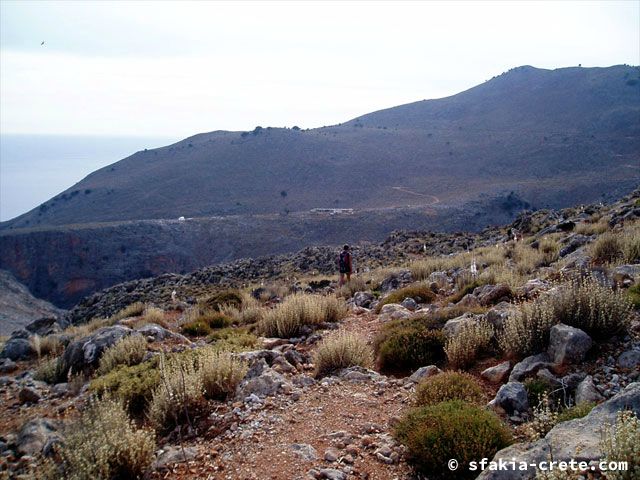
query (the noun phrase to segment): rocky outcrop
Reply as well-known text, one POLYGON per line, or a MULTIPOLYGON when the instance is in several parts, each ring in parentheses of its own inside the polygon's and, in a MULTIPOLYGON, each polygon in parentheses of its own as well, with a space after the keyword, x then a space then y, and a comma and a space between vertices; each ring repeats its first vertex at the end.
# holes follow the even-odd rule
MULTIPOLYGON (((529 464, 549 460, 552 455, 554 461, 567 461, 571 460, 588 462, 602 457, 602 451, 600 445, 601 437, 599 433, 605 424, 613 425, 619 412, 628 409, 634 412, 636 416, 640 416, 640 383, 634 383, 629 385, 619 394, 602 404, 596 407, 585 417, 558 424, 542 439, 536 442, 516 444, 498 452, 492 460, 496 462, 502 459, 508 462, 525 462, 529 464)), ((526 471, 512 470, 492 471, 486 470, 478 476, 478 480, 530 480, 535 478, 536 472, 534 468, 529 467, 526 471)))
POLYGON ((63 372, 82 372, 97 367, 99 360, 106 349, 116 344, 118 341, 127 336, 136 333, 129 328, 118 325, 101 328, 90 335, 74 342, 70 343, 66 348, 62 358, 62 366, 61 368, 63 372))
POLYGON ((592 339, 583 331, 577 328, 562 324, 557 324, 552 327, 550 333, 550 343, 548 349, 548 353, 551 359, 556 365, 573 364, 581 362, 593 344, 592 339))

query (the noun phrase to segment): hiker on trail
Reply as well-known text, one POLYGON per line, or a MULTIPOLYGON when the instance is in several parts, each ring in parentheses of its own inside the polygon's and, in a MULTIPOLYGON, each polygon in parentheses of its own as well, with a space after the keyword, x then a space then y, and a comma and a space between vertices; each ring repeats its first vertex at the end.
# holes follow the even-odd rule
POLYGON ((344 245, 343 249, 340 254, 338 262, 340 275, 339 286, 341 286, 350 281, 350 276, 353 271, 352 264, 352 257, 349 245, 344 245), (345 280, 345 274, 346 276, 346 283, 345 280))

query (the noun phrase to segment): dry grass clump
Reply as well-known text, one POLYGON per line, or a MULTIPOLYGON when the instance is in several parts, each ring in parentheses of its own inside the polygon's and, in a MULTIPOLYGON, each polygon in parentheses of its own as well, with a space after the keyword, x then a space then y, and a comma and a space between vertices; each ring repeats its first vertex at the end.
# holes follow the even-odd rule
POLYGON ((70 336, 72 340, 84 337, 101 328, 114 325, 117 321, 112 317, 104 319, 105 318, 97 318, 91 319, 88 323, 80 325, 74 325, 69 327, 65 329, 64 333, 70 336))
POLYGON ((628 264, 640 262, 640 223, 637 222, 625 227, 622 231, 608 232, 600 236, 590 247, 589 253, 593 260, 597 264, 628 264))
POLYGON ((430 303, 435 300, 436 294, 424 283, 415 283, 405 287, 395 290, 390 293, 379 302, 376 308, 376 312, 379 313, 384 305, 394 303, 400 303, 407 298, 412 298, 419 303, 430 303))
POLYGON ((506 250, 501 246, 494 246, 490 247, 481 247, 469 252, 461 253, 454 255, 439 257, 428 257, 424 259, 416 261, 410 264, 409 267, 415 281, 426 280, 433 272, 446 271, 461 268, 469 268, 474 260, 479 269, 483 265, 489 267, 495 265, 497 266, 504 265, 506 250))
POLYGON ((212 344, 212 348, 219 351, 225 351, 234 352, 250 350, 256 348, 258 344, 258 339, 254 334, 250 333, 248 327, 228 327, 213 331, 209 336, 208 339, 212 344))
POLYGON ((618 413, 615 425, 613 428, 609 426, 605 428, 603 439, 601 443, 601 447, 604 453, 604 459, 608 462, 627 462, 627 469, 623 470, 607 472, 607 480, 632 480, 640 478, 640 450, 638 447, 640 444, 640 421, 636 415, 631 411, 625 410, 618 413))
POLYGON ((258 324, 258 330, 263 336, 287 338, 297 335, 303 325, 316 325, 328 322, 335 322, 343 318, 346 314, 346 306, 344 302, 333 296, 323 296, 300 294, 295 294, 288 297, 274 308, 266 313, 264 317, 258 324))
POLYGON ((114 321, 114 323, 125 318, 136 317, 141 316, 144 312, 147 306, 142 302, 137 302, 133 303, 122 309, 115 314, 109 318, 114 321))
POLYGON ((604 218, 594 217, 592 221, 577 224, 574 230, 576 234, 589 235, 599 235, 604 233, 609 230, 609 226, 608 221, 604 218))
POLYGON ((247 373, 248 368, 246 363, 235 358, 228 352, 222 352, 211 349, 206 349, 199 358, 199 371, 201 376, 206 398, 222 400, 226 398, 230 393, 234 392, 237 386, 247 373))
POLYGON ((461 400, 469 403, 480 404, 485 400, 482 388, 478 381, 471 375, 463 372, 447 371, 427 378, 417 385, 415 397, 415 403, 419 406, 427 406, 450 400, 461 400))
POLYGON ((42 337, 36 334, 32 336, 29 340, 39 359, 40 358, 46 356, 55 356, 59 355, 63 352, 65 347, 62 341, 58 336, 52 335, 42 337))
POLYGON ((66 380, 65 372, 63 371, 59 355, 54 357, 44 357, 39 363, 34 374, 34 379, 40 381, 50 384, 54 384, 62 382, 66 380))
POLYGON ((336 370, 353 366, 370 367, 373 361, 373 353, 371 349, 364 338, 355 334, 347 332, 340 332, 323 340, 316 350, 313 358, 315 366, 315 376, 319 377, 327 375, 336 370))
POLYGON ((457 334, 448 339, 444 348, 449 363, 452 368, 458 369, 465 368, 473 364, 480 354, 489 350, 494 334, 494 328, 488 321, 484 320, 475 323, 470 323, 463 325, 457 334))
POLYGON ((235 307, 239 309, 242 305, 243 301, 243 297, 242 293, 236 290, 224 290, 199 300, 198 304, 205 310, 216 310, 220 311, 220 308, 225 305, 235 307))
POLYGON ((356 277, 352 277, 350 281, 345 284, 336 291, 336 296, 343 298, 350 298, 357 292, 369 290, 370 288, 366 283, 363 277, 358 276, 356 277))
POLYGON ((150 421, 155 428, 162 431, 167 430, 179 424, 184 420, 189 422, 194 409, 200 404, 204 393, 204 388, 201 374, 197 370, 193 360, 173 357, 168 359, 162 354, 159 361, 160 382, 153 393, 148 410, 148 416, 150 421))
POLYGON ((547 347, 549 339, 549 331, 554 324, 561 323, 582 329, 597 341, 604 340, 627 329, 631 319, 632 306, 625 294, 601 284, 591 276, 583 279, 573 280, 557 287, 556 290, 531 302, 521 304, 517 312, 506 320, 503 331, 499 335, 500 346, 506 353, 518 356, 524 356, 540 352, 547 347))
POLYGON ((100 359, 97 371, 97 375, 103 375, 109 372, 119 365, 124 365, 131 366, 141 363, 147 351, 147 341, 142 335, 129 335, 119 340, 118 342, 104 352, 100 359))
POLYGON ((538 250, 541 254, 541 262, 537 267, 547 266, 556 261, 559 257, 560 245, 558 241, 554 238, 550 236, 546 236, 539 241, 538 250))
POLYGON ((68 427, 63 445, 59 449, 63 479, 76 480, 125 478, 136 479, 142 478, 152 462, 155 448, 155 434, 151 431, 137 428, 129 418, 121 401, 105 398, 101 400, 92 400, 79 419, 68 427))

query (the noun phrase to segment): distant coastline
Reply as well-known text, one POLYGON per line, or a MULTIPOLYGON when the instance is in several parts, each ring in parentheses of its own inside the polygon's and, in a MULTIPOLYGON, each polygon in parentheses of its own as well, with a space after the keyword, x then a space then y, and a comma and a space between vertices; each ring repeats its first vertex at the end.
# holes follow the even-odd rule
POLYGON ((79 181, 90 173, 100 168, 118 161, 140 150, 147 148, 155 148, 176 142, 179 138, 136 136, 84 136, 16 134, 0 134, 0 221, 7 221, 30 210, 79 181))

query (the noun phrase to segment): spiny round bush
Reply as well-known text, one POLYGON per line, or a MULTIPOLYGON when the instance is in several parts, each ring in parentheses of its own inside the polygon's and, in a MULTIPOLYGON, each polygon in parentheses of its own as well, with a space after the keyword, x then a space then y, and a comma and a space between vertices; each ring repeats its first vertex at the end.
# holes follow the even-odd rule
POLYGON ((131 366, 121 365, 115 368, 105 375, 99 377, 91 381, 89 388, 91 392, 101 396, 106 394, 121 400, 128 408, 131 413, 135 414, 139 414, 144 411, 151 399, 153 393, 160 381, 160 374, 158 370, 158 360, 156 356, 155 358, 137 365, 131 366))
POLYGON ((190 322, 186 323, 181 327, 182 333, 193 336, 203 336, 207 335, 211 333, 211 328, 207 322, 203 320, 195 320, 190 322))
POLYGON ((462 400, 470 403, 479 404, 484 401, 484 395, 481 386, 478 382, 472 375, 461 372, 447 371, 442 373, 429 377, 418 384, 415 395, 415 403, 419 406, 427 406, 450 400, 462 400))
POLYGON ((220 352, 208 347, 199 358, 199 369, 206 397, 212 399, 224 400, 228 394, 234 392, 237 386, 247 373, 248 368, 246 363, 233 357, 229 352, 220 352))
POLYGON ((465 368, 473 364, 480 354, 489 350, 494 334, 493 326, 487 321, 484 320, 479 322, 466 324, 453 336, 448 339, 444 348, 450 366, 454 368, 465 368))
POLYGON ((325 296, 301 294, 295 294, 288 297, 274 308, 266 313, 264 317, 258 324, 257 330, 264 336, 271 337, 289 338, 298 334, 303 325, 316 325, 328 322, 336 322, 345 316, 347 312, 345 302, 333 296, 325 296))
POLYGON ((348 332, 340 332, 324 339, 318 347, 313 357, 315 368, 315 376, 319 377, 327 375, 337 370, 353 366, 369 367, 372 363, 373 357, 373 353, 371 349, 367 344, 364 338, 356 334, 348 332))
POLYGON ((121 339, 115 344, 104 352, 99 362, 99 366, 97 370, 97 375, 103 375, 114 369, 117 365, 125 365, 130 366, 138 364, 142 361, 147 351, 147 340, 141 335, 133 334, 121 339))
POLYGON ((151 431, 137 428, 129 418, 121 401, 106 398, 99 400, 92 400, 79 419, 66 429, 63 445, 59 448, 63 478, 73 480, 104 479, 122 478, 137 479, 142 478, 152 462, 155 449, 155 434, 151 431))
POLYGON ((444 359, 444 351, 445 337, 443 332, 439 329, 439 324, 431 319, 423 317, 412 319, 405 319, 392 321, 384 324, 374 341, 374 347, 378 364, 381 369, 388 372, 400 373, 414 370, 423 366, 433 364, 440 364, 444 359))
POLYGON ((394 303, 400 303, 407 298, 412 298, 420 303, 432 303, 436 296, 435 293, 424 283, 416 283, 403 288, 398 289, 390 293, 380 301, 376 307, 376 312, 379 313, 384 305, 394 303))
POLYGON ((222 305, 229 305, 237 308, 241 307, 243 301, 241 293, 235 290, 226 290, 204 298, 198 303, 206 309, 215 310, 219 310, 222 305))
POLYGON ((452 474, 448 467, 448 460, 456 458, 460 465, 455 474, 456 479, 473 479, 478 473, 469 471, 469 462, 493 457, 496 452, 512 443, 511 434, 495 414, 476 406, 458 400, 454 400, 411 410, 401 419, 394 432, 395 437, 408 448, 410 458, 417 470, 434 478, 450 479, 452 474))
POLYGON ((618 471, 607 472, 607 479, 614 480, 637 480, 640 476, 640 438, 640 421, 633 411, 626 410, 618 413, 614 427, 605 428, 604 436, 601 443, 601 447, 604 453, 604 459, 608 462, 627 462, 627 469, 618 471))

